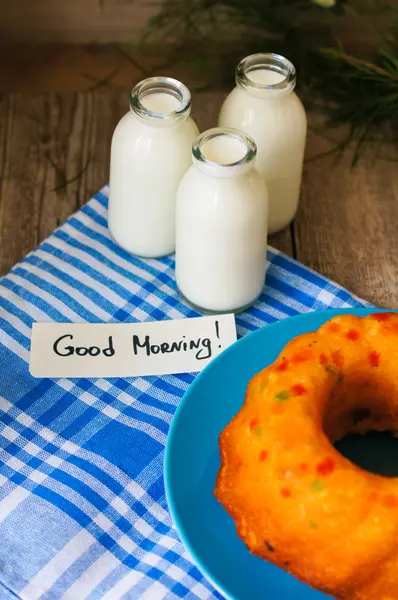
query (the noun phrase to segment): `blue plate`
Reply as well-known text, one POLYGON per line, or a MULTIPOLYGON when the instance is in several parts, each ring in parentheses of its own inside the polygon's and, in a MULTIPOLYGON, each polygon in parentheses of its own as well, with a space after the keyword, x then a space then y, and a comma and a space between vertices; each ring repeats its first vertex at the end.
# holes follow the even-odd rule
POLYGON ((231 600, 281 599, 286 600, 319 600, 331 598, 302 583, 282 570, 251 554, 237 535, 233 521, 213 496, 216 477, 220 465, 218 445, 218 435, 243 404, 246 387, 252 376, 275 360, 285 345, 295 336, 317 329, 327 320, 338 314, 349 313, 364 316, 376 309, 338 309, 310 313, 286 319, 258 330, 235 343, 208 365, 196 379, 183 398, 175 414, 168 436, 165 459, 165 483, 168 505, 180 538, 202 572, 218 591, 231 600))

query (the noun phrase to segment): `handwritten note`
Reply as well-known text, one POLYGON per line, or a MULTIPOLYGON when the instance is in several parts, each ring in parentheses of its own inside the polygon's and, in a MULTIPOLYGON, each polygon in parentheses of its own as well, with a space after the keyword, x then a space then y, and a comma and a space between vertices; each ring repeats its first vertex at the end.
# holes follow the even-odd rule
POLYGON ((173 374, 200 371, 215 357, 236 340, 236 331, 234 314, 132 324, 82 324, 60 323, 34 323, 32 333, 29 371, 34 377, 43 378, 74 377, 127 377, 132 376, 173 374))

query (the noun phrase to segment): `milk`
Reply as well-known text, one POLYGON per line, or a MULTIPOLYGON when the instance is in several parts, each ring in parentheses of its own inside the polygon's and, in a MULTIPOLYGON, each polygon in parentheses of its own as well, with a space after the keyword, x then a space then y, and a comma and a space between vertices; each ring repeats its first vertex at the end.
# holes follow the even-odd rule
POLYGON ((307 125, 306 115, 302 103, 293 91, 295 84, 295 70, 289 61, 277 55, 260 54, 247 57, 238 65, 236 77, 237 85, 224 102, 219 115, 219 126, 224 127, 235 127, 245 132, 255 140, 258 149, 256 167, 265 176, 269 197, 269 215, 268 232, 273 233, 287 226, 295 216, 299 203, 307 125))
POLYGON ((176 218, 176 281, 179 289, 188 302, 203 312, 238 312, 254 303, 263 289, 266 269, 267 225, 268 214, 267 191, 263 178, 254 168, 256 149, 253 140, 239 132, 215 128, 200 135, 193 148, 193 163, 181 181, 177 195, 176 218))
MULTIPOLYGON (((246 144, 240 139, 235 137, 224 135, 220 135, 210 139, 202 145, 201 150, 203 156, 206 160, 214 163, 218 173, 220 173, 220 169, 218 169, 218 165, 231 165, 241 160, 245 157, 247 150, 246 144)), ((209 164, 205 168, 206 172, 209 172, 209 164)), ((200 163, 197 168, 201 168, 200 163)))
POLYGON ((150 93, 141 98, 141 103, 143 107, 152 112, 161 113, 170 113, 177 110, 181 108, 181 100, 177 98, 169 93, 161 92, 153 92, 155 93, 150 93))
POLYGON ((263 86, 268 86, 278 84, 284 81, 285 77, 283 74, 269 69, 263 68, 253 70, 247 73, 247 77, 253 82, 259 84, 263 86))
POLYGON ((191 147, 199 131, 189 115, 191 101, 189 92, 183 84, 170 78, 154 77, 142 82, 132 91, 130 111, 122 117, 113 134, 111 149, 110 182, 108 225, 110 233, 115 242, 129 253, 144 257, 160 257, 172 253, 175 248, 175 206, 177 189, 182 177, 191 164, 191 147))

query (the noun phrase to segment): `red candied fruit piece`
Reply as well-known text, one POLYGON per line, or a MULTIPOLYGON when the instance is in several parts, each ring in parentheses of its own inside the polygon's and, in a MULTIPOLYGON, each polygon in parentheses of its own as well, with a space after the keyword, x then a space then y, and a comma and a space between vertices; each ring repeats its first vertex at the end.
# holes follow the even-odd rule
POLYGON ((360 335, 358 331, 354 329, 350 329, 346 334, 346 338, 352 341, 355 341, 359 339, 360 335))
POLYGON ((330 323, 329 330, 330 332, 335 333, 339 332, 341 330, 341 326, 340 325, 336 323, 332 323, 331 325, 330 323))
POLYGON ((249 424, 250 431, 251 430, 252 430, 256 427, 258 423, 258 419, 256 418, 252 418, 249 424))
POLYGON ((281 414, 285 412, 285 409, 283 405, 281 404, 275 404, 272 408, 272 413, 277 414, 281 414))
POLYGON ((332 358, 332 362, 338 367, 342 367, 344 364, 344 358, 340 350, 336 350, 338 351, 333 351, 331 356, 332 358))
POLYGON ((371 315, 372 318, 379 322, 383 322, 389 320, 391 316, 389 313, 375 313, 371 315))
POLYGON ((334 471, 335 467, 335 462, 333 458, 331 457, 326 457, 326 458, 321 461, 321 462, 317 464, 316 469, 318 474, 322 476, 326 476, 331 474, 334 471))
POLYGON ((262 461, 264 461, 267 457, 268 453, 266 452, 268 451, 262 450, 259 456, 259 460, 262 461))
POLYGON ((320 364, 323 365, 327 364, 327 356, 323 353, 321 353, 320 356, 320 364))
POLYGON ((299 467, 302 472, 308 472, 308 470, 309 468, 307 463, 300 463, 299 467))
POLYGON ((379 354, 375 351, 373 351, 369 353, 368 359, 370 366, 374 367, 378 367, 380 363, 380 354, 379 354))
POLYGON ((379 496, 378 492, 376 491, 372 491, 368 496, 368 500, 371 502, 376 502, 378 500, 379 496))
POLYGON ((392 494, 388 494, 384 496, 383 503, 386 507, 390 508, 394 508, 398 506, 398 497, 392 494))
POLYGON ((278 365, 277 370, 280 371, 286 371, 288 367, 289 361, 285 358, 283 358, 281 363, 278 365))
POLYGON ((303 352, 299 352, 293 355, 291 359, 293 363, 298 364, 299 364, 306 361, 310 358, 311 353, 307 351, 301 351, 303 352))
POLYGON ((300 384, 295 384, 297 385, 293 385, 291 389, 296 396, 302 396, 306 394, 307 394, 307 390, 304 386, 300 384))
POLYGON ((281 491, 281 495, 286 498, 291 496, 291 491, 287 488, 282 488, 281 491))

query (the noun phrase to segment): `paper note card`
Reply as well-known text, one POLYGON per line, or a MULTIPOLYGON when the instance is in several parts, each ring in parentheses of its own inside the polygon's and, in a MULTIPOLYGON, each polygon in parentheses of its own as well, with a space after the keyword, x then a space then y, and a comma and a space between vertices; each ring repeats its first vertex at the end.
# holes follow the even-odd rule
POLYGON ((82 324, 60 323, 33 323, 30 357, 30 373, 35 377, 43 378, 74 377, 121 377, 172 374, 200 371, 215 357, 236 340, 236 331, 234 314, 131 324, 82 324))

